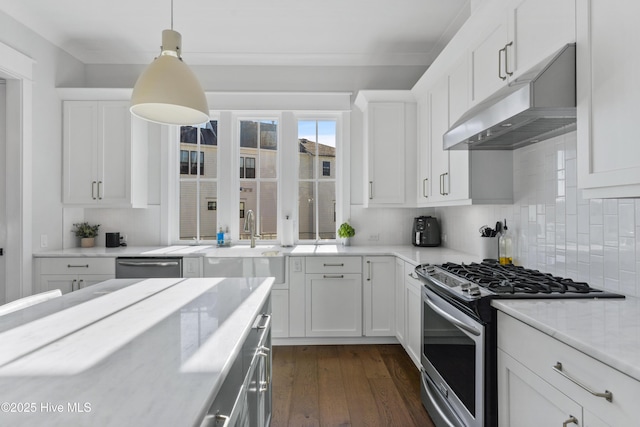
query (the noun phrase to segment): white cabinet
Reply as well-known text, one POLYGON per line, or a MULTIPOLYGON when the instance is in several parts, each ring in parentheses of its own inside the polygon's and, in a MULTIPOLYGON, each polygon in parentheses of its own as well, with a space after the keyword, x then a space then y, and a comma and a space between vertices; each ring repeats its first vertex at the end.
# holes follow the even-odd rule
POLYGON ((416 138, 416 104, 410 91, 361 91, 355 102, 363 113, 364 118, 363 141, 364 139, 363 152, 365 175, 364 186, 365 190, 364 201, 366 207, 383 206, 402 206, 414 204, 415 175, 414 162, 416 138))
POLYGON ((324 273, 322 274, 306 274, 305 283, 306 299, 305 303, 306 317, 306 337, 358 337, 362 335, 362 274, 344 274, 324 273))
POLYGON ((289 336, 289 291, 286 289, 273 289, 271 292, 272 316, 272 338, 285 338, 289 336))
POLYGON ((512 427, 525 426, 560 425, 574 416, 579 426, 616 426, 637 425, 637 397, 640 393, 640 382, 502 312, 498 312, 498 381, 499 425, 512 427))
POLYGON ((363 284, 364 336, 395 336, 395 281, 396 277, 395 272, 395 257, 387 256, 372 256, 364 258, 363 273, 364 277, 363 284))
POLYGON ((404 271, 405 281, 405 341, 404 348, 414 363, 419 369, 421 366, 421 344, 422 326, 421 311, 422 307, 421 298, 422 284, 415 275, 414 270, 415 266, 406 262, 404 271))
POLYGON ((203 272, 202 257, 184 257, 182 265, 183 270, 182 273, 182 277, 187 278, 196 278, 203 277, 203 272))
POLYGON ((578 186, 583 189, 583 197, 590 198, 640 197, 640 146, 637 142, 637 118, 640 111, 637 96, 640 91, 640 81, 638 77, 640 58, 633 51, 640 41, 640 34, 637 30, 637 17, 640 13, 640 3, 617 0, 585 0, 576 3, 577 29, 577 90, 578 186))
POLYGON ((91 285, 107 280, 115 278, 115 260, 112 258, 36 258, 35 263, 36 292, 42 292, 55 289, 59 289, 64 293, 72 292, 91 285))
POLYGON ((488 5, 477 17, 471 17, 482 21, 483 32, 476 36, 470 50, 471 72, 471 87, 470 100, 472 105, 482 102, 502 87, 518 79, 525 72, 558 50, 564 45, 575 41, 575 2, 571 0, 497 0, 488 5))
POLYGON ((396 337, 400 344, 404 346, 405 344, 405 277, 404 266, 405 262, 401 258, 396 258, 395 263, 395 317, 396 337))
POLYGON ((63 101, 63 203, 67 205, 118 207, 147 207, 147 137, 146 124, 131 116, 129 109, 129 101, 63 101))

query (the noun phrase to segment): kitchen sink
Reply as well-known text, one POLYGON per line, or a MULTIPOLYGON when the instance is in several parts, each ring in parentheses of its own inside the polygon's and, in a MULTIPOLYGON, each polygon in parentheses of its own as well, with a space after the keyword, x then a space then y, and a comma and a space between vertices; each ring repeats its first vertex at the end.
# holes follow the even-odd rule
POLYGON ((275 283, 284 283, 285 279, 285 257, 280 255, 279 251, 269 251, 260 253, 261 256, 215 257, 204 257, 204 277, 275 277, 275 283))

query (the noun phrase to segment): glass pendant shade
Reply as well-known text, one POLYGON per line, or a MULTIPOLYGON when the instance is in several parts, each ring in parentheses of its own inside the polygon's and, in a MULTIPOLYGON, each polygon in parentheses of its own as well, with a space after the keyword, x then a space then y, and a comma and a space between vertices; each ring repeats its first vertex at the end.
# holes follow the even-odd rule
POLYGON ((134 87, 131 100, 131 114, 146 120, 163 124, 186 125, 197 125, 209 121, 209 109, 203 89, 193 72, 180 58, 181 34, 172 30, 164 30, 162 36, 162 52, 140 75, 134 87))

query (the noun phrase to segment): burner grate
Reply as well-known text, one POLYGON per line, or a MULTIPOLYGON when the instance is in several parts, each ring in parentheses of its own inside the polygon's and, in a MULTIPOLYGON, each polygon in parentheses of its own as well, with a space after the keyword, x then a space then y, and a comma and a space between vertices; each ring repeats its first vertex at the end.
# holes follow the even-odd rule
POLYGON ((441 265, 443 269, 498 294, 588 294, 602 291, 590 287, 587 283, 574 281, 570 279, 558 277, 535 270, 513 265, 501 265, 494 262, 485 261, 481 263, 462 264, 448 263, 441 265))

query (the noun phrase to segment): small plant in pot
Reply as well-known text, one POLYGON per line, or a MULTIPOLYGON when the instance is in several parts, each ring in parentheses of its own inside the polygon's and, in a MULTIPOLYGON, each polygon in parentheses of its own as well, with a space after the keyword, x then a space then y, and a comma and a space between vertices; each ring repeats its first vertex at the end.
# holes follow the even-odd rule
POLYGON ((338 236, 343 239, 343 245, 348 246, 350 245, 350 238, 354 236, 355 234, 355 229, 347 222, 343 222, 338 229, 338 236))
POLYGON ((95 244, 95 238, 98 234, 98 232, 100 225, 92 225, 87 222, 73 224, 74 228, 72 231, 74 232, 76 236, 81 238, 81 247, 85 248, 89 247, 93 247, 95 244))

